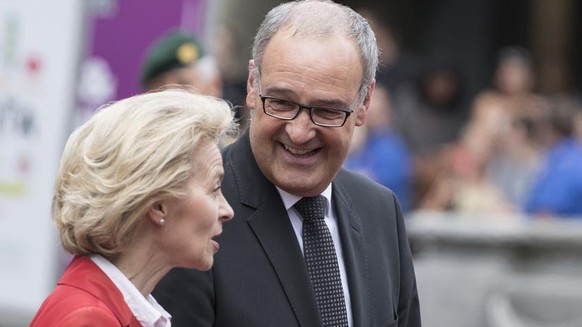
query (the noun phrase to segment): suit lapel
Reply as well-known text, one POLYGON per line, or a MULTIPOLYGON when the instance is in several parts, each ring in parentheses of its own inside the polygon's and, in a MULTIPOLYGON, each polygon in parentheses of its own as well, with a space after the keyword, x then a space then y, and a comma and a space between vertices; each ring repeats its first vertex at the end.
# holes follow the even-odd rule
POLYGON ((275 271, 298 320, 303 327, 319 321, 318 311, 315 297, 313 293, 298 243, 289 219, 277 192, 272 200, 257 210, 256 214, 249 218, 248 222, 268 257, 275 271))
POLYGON ((260 171, 252 154, 249 138, 248 131, 225 154, 229 167, 233 172, 239 199, 242 204, 257 209, 254 213, 247 218, 247 222, 261 245, 278 277, 298 321, 301 326, 316 326, 320 325, 317 305, 304 262, 302 253, 284 205, 276 188, 264 176, 260 171))
POLYGON ((371 291, 368 281, 370 277, 366 275, 368 263, 368 253, 363 232, 361 217, 352 208, 352 199, 347 187, 342 183, 341 170, 333 184, 333 195, 334 208, 338 223, 347 274, 349 286, 353 319, 354 326, 370 326, 371 322, 369 319, 370 313, 368 309, 370 306, 367 302, 371 298, 371 291))

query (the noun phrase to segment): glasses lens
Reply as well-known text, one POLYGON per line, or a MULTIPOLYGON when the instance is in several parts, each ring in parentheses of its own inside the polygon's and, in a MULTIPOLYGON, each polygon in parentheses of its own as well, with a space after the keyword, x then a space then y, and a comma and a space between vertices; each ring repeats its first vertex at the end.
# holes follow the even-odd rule
POLYGON ((344 123, 346 116, 347 112, 337 110, 322 108, 313 108, 312 111, 313 120, 318 124, 326 126, 340 126, 344 123))
POLYGON ((264 104, 266 113, 267 113, 273 116, 286 119, 295 117, 294 116, 299 107, 295 104, 291 102, 279 99, 270 98, 266 98, 264 104))

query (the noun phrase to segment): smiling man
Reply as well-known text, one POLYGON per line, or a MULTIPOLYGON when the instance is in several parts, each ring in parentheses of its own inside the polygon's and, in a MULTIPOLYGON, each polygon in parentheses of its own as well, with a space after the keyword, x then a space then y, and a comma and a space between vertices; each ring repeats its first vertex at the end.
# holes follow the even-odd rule
POLYGON ((235 220, 225 227, 212 271, 206 274, 190 270, 176 270, 160 283, 155 293, 157 299, 172 315, 175 326, 420 326, 419 305, 413 266, 400 205, 391 191, 361 176, 342 169, 355 128, 365 123, 378 65, 378 51, 374 35, 365 19, 349 8, 329 1, 298 1, 281 4, 269 12, 256 35, 249 70, 246 102, 252 115, 249 129, 239 140, 224 150, 225 175, 222 187, 225 196, 235 211, 235 220))

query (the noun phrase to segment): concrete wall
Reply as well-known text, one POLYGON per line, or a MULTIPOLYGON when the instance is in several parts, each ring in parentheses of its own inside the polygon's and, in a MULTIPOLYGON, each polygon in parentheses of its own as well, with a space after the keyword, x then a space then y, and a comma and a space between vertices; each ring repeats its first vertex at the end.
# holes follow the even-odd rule
POLYGON ((431 327, 577 327, 582 326, 582 233, 582 224, 570 221, 553 221, 533 222, 517 217, 502 219, 487 217, 457 217, 449 215, 416 214, 409 217, 407 226, 413 252, 424 326, 431 327))

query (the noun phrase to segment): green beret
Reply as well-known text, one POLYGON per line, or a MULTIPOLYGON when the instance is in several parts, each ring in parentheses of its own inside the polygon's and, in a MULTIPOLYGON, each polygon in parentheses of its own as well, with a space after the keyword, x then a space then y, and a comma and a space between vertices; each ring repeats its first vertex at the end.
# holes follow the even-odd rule
POLYGON ((183 67, 190 65, 205 55, 204 50, 199 42, 194 35, 179 31, 172 31, 159 38, 151 44, 147 51, 141 66, 140 79, 141 86, 145 87, 149 81, 161 74, 176 68, 183 67))

